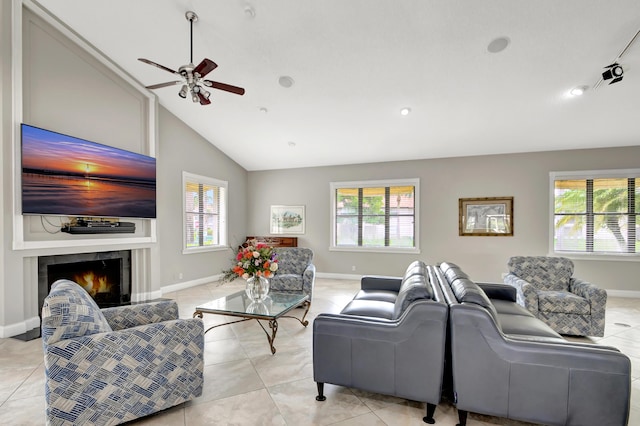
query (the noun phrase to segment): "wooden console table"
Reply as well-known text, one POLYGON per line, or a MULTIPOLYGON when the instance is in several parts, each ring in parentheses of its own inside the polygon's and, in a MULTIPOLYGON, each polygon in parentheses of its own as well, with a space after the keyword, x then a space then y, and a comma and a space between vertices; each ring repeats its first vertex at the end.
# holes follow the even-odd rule
POLYGON ((249 239, 256 239, 258 243, 263 243, 273 247, 298 247, 297 243, 298 237, 284 237, 262 236, 247 236, 245 241, 249 239))

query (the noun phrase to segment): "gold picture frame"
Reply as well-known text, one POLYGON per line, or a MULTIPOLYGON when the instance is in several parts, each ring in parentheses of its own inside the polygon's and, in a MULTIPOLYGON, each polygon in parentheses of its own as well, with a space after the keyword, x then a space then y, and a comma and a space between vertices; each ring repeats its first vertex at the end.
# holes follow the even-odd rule
POLYGON ((514 232, 513 209, 513 197, 487 197, 483 198, 459 198, 459 236, 513 236, 514 232))

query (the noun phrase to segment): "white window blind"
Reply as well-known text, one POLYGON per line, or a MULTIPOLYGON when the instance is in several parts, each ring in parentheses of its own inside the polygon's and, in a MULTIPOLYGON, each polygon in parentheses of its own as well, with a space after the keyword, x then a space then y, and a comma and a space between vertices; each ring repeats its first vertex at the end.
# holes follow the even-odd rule
POLYGON ((333 222, 332 249, 372 249, 378 251, 414 251, 418 249, 417 238, 418 178, 408 180, 337 182, 331 184, 333 222))
POLYGON ((227 182, 183 172, 184 204, 184 247, 187 251, 202 248, 213 248, 227 245, 227 222, 226 218, 227 210, 227 182))
POLYGON ((588 177, 565 177, 561 174, 552 174, 553 192, 553 248, 555 252, 569 252, 603 254, 640 254, 639 228, 640 219, 640 170, 629 170, 624 173, 617 171, 592 172, 588 177))

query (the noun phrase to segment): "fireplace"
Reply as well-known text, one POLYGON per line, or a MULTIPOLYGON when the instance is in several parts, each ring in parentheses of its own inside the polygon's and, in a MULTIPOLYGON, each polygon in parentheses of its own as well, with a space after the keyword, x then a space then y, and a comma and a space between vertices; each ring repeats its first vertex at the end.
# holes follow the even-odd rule
POLYGON ((68 279, 81 285, 94 299, 100 308, 126 305, 131 303, 131 250, 126 250, 115 251, 47 256, 38 256, 38 280, 39 312, 40 312, 45 298, 54 282, 60 279, 68 279))

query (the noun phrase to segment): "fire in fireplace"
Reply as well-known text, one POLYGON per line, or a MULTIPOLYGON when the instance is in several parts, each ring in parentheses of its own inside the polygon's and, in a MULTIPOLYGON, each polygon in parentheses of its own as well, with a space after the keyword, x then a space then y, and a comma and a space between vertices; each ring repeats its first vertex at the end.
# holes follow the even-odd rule
POLYGON ((42 256, 38 258, 38 272, 40 309, 53 283, 60 279, 68 279, 81 285, 94 299, 100 308, 125 305, 131 303, 131 252, 127 250, 117 251, 48 256, 42 256))
POLYGON ((119 306, 124 302, 128 302, 131 300, 121 300, 120 275, 122 258, 103 260, 54 264, 48 266, 48 273, 49 289, 52 284, 59 279, 69 279, 77 283, 85 289, 96 301, 100 307, 119 306))

